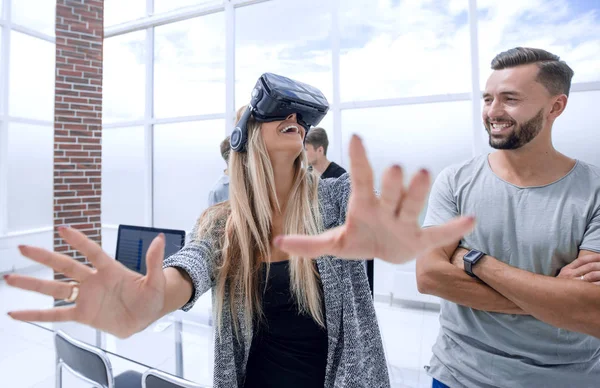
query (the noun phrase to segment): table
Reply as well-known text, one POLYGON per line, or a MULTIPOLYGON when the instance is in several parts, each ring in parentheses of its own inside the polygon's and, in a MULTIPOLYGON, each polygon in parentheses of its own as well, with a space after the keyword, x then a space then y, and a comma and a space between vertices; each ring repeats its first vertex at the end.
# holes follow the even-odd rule
POLYGON ((180 311, 176 311, 158 320, 142 331, 126 339, 122 339, 85 325, 73 322, 55 323, 28 323, 42 330, 53 332, 61 330, 75 339, 102 349, 109 355, 138 365, 146 369, 154 368, 198 383, 208 387, 212 386, 212 378, 214 362, 214 331, 208 318, 180 311))

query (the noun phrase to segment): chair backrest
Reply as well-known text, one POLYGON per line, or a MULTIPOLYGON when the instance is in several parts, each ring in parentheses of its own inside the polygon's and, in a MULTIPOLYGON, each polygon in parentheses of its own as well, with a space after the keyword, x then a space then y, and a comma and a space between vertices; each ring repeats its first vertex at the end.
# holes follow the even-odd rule
POLYGON ((166 373, 155 369, 151 369, 146 371, 143 375, 142 380, 142 388, 203 388, 203 387, 195 383, 189 381, 166 373))
POLYGON ((62 331, 58 331, 55 335, 55 339, 56 353, 59 363, 66 367, 79 376, 105 387, 112 388, 114 383, 111 364, 105 352, 95 347, 72 338, 62 331))
POLYGON ((146 275, 146 266, 145 257, 150 244, 160 233, 164 233, 166 241, 165 248, 165 258, 179 251, 185 245, 185 236, 186 232, 184 230, 162 229, 157 228, 128 225, 119 225, 116 250, 115 259, 131 270, 146 275))

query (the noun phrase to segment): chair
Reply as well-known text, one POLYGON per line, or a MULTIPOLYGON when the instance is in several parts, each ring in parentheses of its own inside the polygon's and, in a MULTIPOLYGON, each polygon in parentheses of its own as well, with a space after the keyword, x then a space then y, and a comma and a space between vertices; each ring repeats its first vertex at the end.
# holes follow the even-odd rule
POLYGON ((55 342, 57 359, 56 380, 56 388, 62 388, 62 368, 66 369, 76 377, 92 385, 97 388, 142 388, 142 374, 134 371, 127 371, 113 378, 112 367, 110 361, 105 352, 98 348, 74 339, 69 336, 62 331, 58 331, 55 335, 55 342))
POLYGON ((142 387, 145 388, 204 388, 197 384, 155 369, 151 369, 146 371, 143 375, 142 380, 142 387))

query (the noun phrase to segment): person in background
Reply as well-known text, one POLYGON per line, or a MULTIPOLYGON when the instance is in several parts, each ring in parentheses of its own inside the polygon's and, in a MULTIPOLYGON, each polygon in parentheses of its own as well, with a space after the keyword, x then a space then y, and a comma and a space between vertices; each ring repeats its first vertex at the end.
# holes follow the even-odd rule
POLYGON ((229 135, 220 143, 220 148, 221 154, 226 163, 227 167, 224 171, 223 174, 215 184, 211 190, 208 197, 208 205, 211 206, 229 199, 229 177, 228 170, 230 149, 230 144, 229 135))
POLYGON ((317 127, 310 130, 305 139, 305 149, 309 165, 320 175, 322 179, 331 178, 337 178, 343 175, 346 171, 345 169, 334 162, 327 159, 327 151, 329 143, 326 131, 323 128, 317 127))
MULTIPOLYGON (((228 136, 220 143, 220 148, 221 154, 226 163, 227 167, 224 171, 223 174, 215 184, 211 190, 208 197, 208 203, 209 207, 221 202, 223 202, 229 199, 229 157, 231 148, 230 145, 230 137, 228 136)), ((245 105, 240 107, 236 113, 236 125, 247 106, 245 105)))

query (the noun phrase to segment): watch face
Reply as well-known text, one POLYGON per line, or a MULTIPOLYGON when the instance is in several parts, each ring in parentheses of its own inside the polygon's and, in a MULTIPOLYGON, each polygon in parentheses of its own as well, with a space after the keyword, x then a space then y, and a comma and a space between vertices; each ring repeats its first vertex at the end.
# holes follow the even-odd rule
POLYGON ((476 259, 478 257, 479 253, 480 252, 473 251, 469 251, 464 257, 465 260, 472 261, 476 259))

